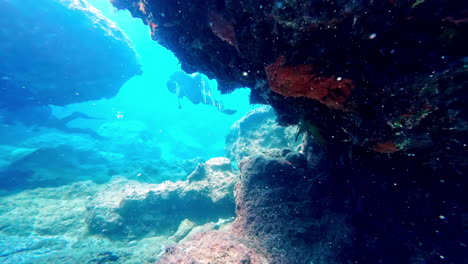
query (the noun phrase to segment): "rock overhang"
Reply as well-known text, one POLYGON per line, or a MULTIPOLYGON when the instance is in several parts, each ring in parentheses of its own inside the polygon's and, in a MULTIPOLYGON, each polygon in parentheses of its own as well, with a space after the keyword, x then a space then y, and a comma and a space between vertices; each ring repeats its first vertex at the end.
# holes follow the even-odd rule
POLYGON ((252 102, 272 105, 278 115, 279 123, 285 125, 296 124, 303 120, 311 122, 323 131, 327 141, 348 142, 376 152, 391 153, 432 145, 422 134, 434 132, 433 126, 438 125, 437 119, 441 116, 459 121, 441 124, 445 129, 455 129, 461 118, 458 107, 444 112, 440 111, 444 98, 456 96, 463 100, 458 93, 467 79, 463 59, 466 55, 468 27, 465 3, 458 1, 439 1, 435 0, 419 1, 300 1, 296 0, 274 1, 225 1, 111 0, 117 8, 130 10, 133 16, 141 18, 151 29, 153 39, 175 53, 181 62, 183 69, 188 72, 198 71, 218 80, 220 92, 228 93, 239 87, 250 87, 252 102), (451 89, 443 91, 440 83, 454 81, 451 89))

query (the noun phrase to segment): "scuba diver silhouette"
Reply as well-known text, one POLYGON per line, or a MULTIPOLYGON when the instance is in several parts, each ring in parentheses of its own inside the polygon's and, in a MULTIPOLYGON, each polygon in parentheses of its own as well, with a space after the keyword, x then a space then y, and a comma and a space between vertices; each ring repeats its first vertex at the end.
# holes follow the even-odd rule
POLYGON ((13 108, 3 109, 2 113, 5 124, 11 124, 20 123, 26 126, 52 128, 67 133, 76 133, 85 134, 97 139, 102 139, 104 138, 97 134, 94 130, 90 129, 70 127, 66 125, 72 121, 79 118, 90 119, 101 119, 86 115, 86 114, 78 112, 74 112, 62 118, 58 118, 53 115, 50 107, 46 105, 39 105, 35 106, 24 106, 20 108, 13 108))
POLYGON ((197 74, 194 76, 189 75, 182 71, 177 71, 171 75, 169 80, 167 81, 166 85, 169 91, 177 95, 179 109, 183 108, 180 101, 181 98, 185 97, 190 100, 193 104, 197 104, 201 103, 203 104, 215 106, 219 111, 226 114, 231 115, 237 112, 237 110, 229 109, 224 109, 223 103, 219 100, 215 100, 212 95, 211 90, 207 81, 203 78, 201 74, 197 74))

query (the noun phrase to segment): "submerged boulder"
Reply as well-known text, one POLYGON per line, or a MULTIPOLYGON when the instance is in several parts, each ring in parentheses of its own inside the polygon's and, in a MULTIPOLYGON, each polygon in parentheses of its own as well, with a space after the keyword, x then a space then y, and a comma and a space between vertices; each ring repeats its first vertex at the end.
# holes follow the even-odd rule
POLYGON ((49 188, 38 188, 7 195, 0 195, 0 259, 2 264, 22 263, 26 264, 43 263, 117 263, 121 264, 140 263, 153 263, 161 253, 166 246, 174 244, 174 240, 163 236, 146 238, 139 240, 127 241, 111 240, 105 237, 90 234, 85 220, 87 211, 86 206, 87 201, 99 191, 100 186, 90 181, 85 181, 64 186, 49 188))
POLYGON ((12 1, 1 1, 0 6, 1 13, 0 22, 1 27, 0 36, 2 40, 0 44, 0 91, 2 95, 0 99, 0 107, 12 109, 33 105, 60 105, 112 97, 116 94, 123 83, 133 76, 141 73, 140 66, 135 51, 126 35, 111 21, 105 17, 96 9, 83 0, 27 0, 22 2, 12 1))
POLYGON ((233 191, 234 185, 238 180, 238 176, 231 166, 231 162, 225 158, 214 158, 201 165, 184 181, 171 182, 167 181, 160 184, 146 184, 119 178, 104 186, 100 193, 88 202, 88 209, 87 222, 91 232, 113 237, 125 236, 134 237, 157 235, 177 235, 181 240, 179 224, 187 219, 196 224, 203 224, 209 222, 216 221, 220 218, 228 218, 234 216, 235 209, 233 191))
POLYGON ((106 160, 101 154, 90 150, 74 149, 65 145, 55 147, 34 149, 28 152, 28 154, 12 162, 0 170, 0 180, 3 184, 0 186, 0 190, 18 190, 42 187, 54 187, 79 181, 89 180, 90 179, 97 182, 103 182, 109 178, 108 169, 106 166, 106 160))
POLYGON ((236 186, 235 193, 237 217, 231 226, 219 231, 210 231, 198 234, 187 239, 179 245, 168 247, 158 263, 224 263, 228 264, 247 263, 285 263, 292 264, 315 263, 343 263, 341 256, 342 250, 350 245, 353 234, 353 229, 349 222, 351 215, 335 209, 332 194, 326 190, 334 190, 323 181, 325 175, 309 173, 311 168, 296 166, 303 163, 296 160, 279 159, 257 155, 245 158, 241 164, 241 180, 236 186))
POLYGON ((284 159, 274 159, 262 156, 252 156, 244 160, 241 170, 242 180, 235 188, 237 218, 233 224, 232 233, 251 241, 251 246, 263 249, 271 263, 286 263, 291 264, 314 263, 343 263, 340 258, 341 250, 350 244, 350 238, 353 234, 353 228, 348 222, 350 217, 347 213, 335 209, 332 191, 323 179, 326 173, 318 174, 307 171, 284 159))
MULTIPOLYGON (((239 163, 243 158, 254 155, 259 155, 280 156, 282 150, 287 149, 295 150, 300 144, 302 140, 296 140, 297 132, 296 127, 289 127, 279 126, 276 121, 276 115, 271 107, 262 107, 251 111, 245 116, 235 123, 233 125, 226 139, 226 153, 227 157, 239 163)), ((303 139, 301 137, 297 139, 303 139)))

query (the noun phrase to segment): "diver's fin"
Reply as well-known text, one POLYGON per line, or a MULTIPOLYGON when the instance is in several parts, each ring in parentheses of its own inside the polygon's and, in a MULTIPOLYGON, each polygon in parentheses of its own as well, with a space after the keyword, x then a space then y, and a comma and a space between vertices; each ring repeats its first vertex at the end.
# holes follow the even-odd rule
POLYGON ((221 112, 226 114, 231 115, 235 114, 237 111, 238 110, 228 109, 224 109, 226 110, 222 110, 221 112))
POLYGON ((104 118, 99 118, 90 116, 86 114, 79 112, 73 112, 73 113, 60 119, 63 123, 67 123, 71 121, 79 118, 88 119, 100 120, 104 120, 104 118))

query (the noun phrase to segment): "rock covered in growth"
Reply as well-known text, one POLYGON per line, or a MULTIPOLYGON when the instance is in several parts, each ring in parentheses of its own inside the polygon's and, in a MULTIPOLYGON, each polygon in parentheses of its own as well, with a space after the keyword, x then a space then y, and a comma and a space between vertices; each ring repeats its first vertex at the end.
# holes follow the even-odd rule
MULTIPOLYGON (((359 263, 430 263, 445 259, 450 263, 462 263, 465 258, 464 249, 466 240, 464 236, 466 204, 464 201, 466 180, 462 175, 447 174, 436 177, 427 177, 432 173, 427 167, 419 166, 407 171, 414 159, 400 160, 387 157, 375 156, 370 153, 361 154, 349 167, 334 163, 336 158, 316 152, 317 159, 322 159, 321 164, 329 164, 319 170, 311 168, 310 160, 306 168, 302 166, 304 159, 292 152, 283 159, 275 159, 258 156, 247 158, 240 164, 241 174, 241 182, 235 186, 237 220, 234 223, 233 234, 247 236, 256 246, 264 249, 272 263, 334 263, 339 264, 348 262, 359 263)), ((307 153, 307 160, 311 159, 311 153, 307 153)))
POLYGON ((171 182, 167 181, 160 184, 147 184, 121 179, 116 179, 103 188, 98 196, 94 197, 87 205, 88 211, 87 222, 91 232, 112 236, 126 236, 137 237, 145 235, 171 235, 175 234, 181 222, 187 219, 197 224, 201 224, 212 221, 216 221, 220 218, 227 218, 234 215, 234 205, 233 188, 238 179, 236 172, 232 169, 230 161, 225 158, 214 158, 199 167, 204 169, 198 169, 185 181, 171 182))
POLYGON ((218 231, 211 231, 196 235, 186 242, 178 245, 166 248, 165 253, 157 263, 160 264, 187 263, 212 263, 235 264, 265 264, 269 263, 264 256, 253 250, 241 242, 235 237, 226 232, 218 231))
POLYGON ((291 264, 314 263, 341 263, 341 250, 349 245, 352 229, 348 223, 349 215, 328 207, 333 204, 326 185, 323 181, 324 175, 312 174, 312 170, 299 157, 304 154, 290 152, 289 159, 277 159, 261 156, 253 156, 244 159, 240 166, 242 175, 241 180, 236 186, 235 192, 237 217, 232 225, 223 231, 212 231, 198 234, 187 239, 182 244, 167 248, 164 254, 158 263, 223 263, 227 264, 248 263, 286 263, 291 264))
POLYGON ((111 21, 105 17, 96 9, 83 0, 28 0, 20 2, 8 1, 1 1, 0 6, 2 13, 0 23, 3 29, 0 33, 1 42, 0 47, 0 90, 2 94, 0 101, 0 108, 21 108, 27 105, 60 105, 112 97, 129 78, 141 72, 139 63, 135 51, 126 35, 111 21))
POLYGON ((115 263, 121 264, 144 263, 153 263, 162 252, 165 247, 175 243, 169 238, 162 236, 124 242, 90 234, 85 221, 86 215, 86 202, 99 191, 99 185, 95 184, 90 181, 86 181, 65 186, 50 188, 38 188, 7 195, 0 195, 0 253, 1 263, 8 264, 22 263, 26 264, 43 263, 115 263))
POLYGON ((291 264, 314 263, 342 263, 340 257, 342 249, 347 247, 351 243, 350 238, 353 233, 352 228, 348 223, 350 216, 344 212, 333 207, 336 202, 332 200, 332 194, 323 180, 325 175, 315 174, 305 168, 299 166, 303 163, 298 160, 293 160, 296 164, 284 159, 274 159, 261 156, 253 156, 245 159, 241 167, 241 181, 235 188, 237 218, 233 224, 233 233, 252 241, 254 247, 262 248, 266 252, 270 263, 286 263, 291 264))
MULTIPOLYGON (((406 171, 411 160, 405 163, 385 157, 375 157, 370 153, 360 156, 360 160, 348 167, 335 167, 333 158, 316 149, 313 153, 288 153, 285 158, 274 158, 262 156, 252 156, 244 159, 239 165, 241 172, 241 180, 236 186, 235 193, 237 217, 228 232, 231 240, 241 241, 246 247, 260 251, 270 263, 286 263, 291 264, 314 263, 340 264, 349 262, 358 263, 400 263, 411 264, 425 262, 432 263, 445 258, 450 263, 461 263, 464 258, 464 205, 459 203, 464 197, 463 180, 460 176, 446 175, 441 179, 427 178, 428 168, 420 167, 410 172, 406 171), (311 158, 319 160, 318 164, 329 164, 318 169, 311 166, 311 158), (363 168, 362 161, 371 164, 363 168)), ((161 260, 170 261, 187 259, 197 262, 205 259, 199 251, 192 257, 186 255, 202 238, 185 238, 186 244, 167 249, 161 260)), ((211 243, 203 242, 203 248, 216 248, 219 241, 212 239, 211 243)), ((230 252, 222 255, 228 259, 237 253, 230 252)))
POLYGON ((296 65, 288 66, 285 62, 284 56, 280 56, 276 61, 265 68, 269 85, 272 91, 287 97, 305 97, 317 100, 331 108, 342 108, 346 100, 350 96, 354 86, 351 80, 347 79, 337 78, 336 76, 324 77, 319 74, 313 65, 296 65))
POLYGON ((226 156, 239 163, 243 158, 254 155, 260 155, 279 156, 282 149, 296 149, 301 142, 300 138, 296 141, 297 130, 293 127, 284 127, 277 125, 275 113, 271 107, 263 107, 251 111, 245 116, 233 125, 226 139, 226 156))

